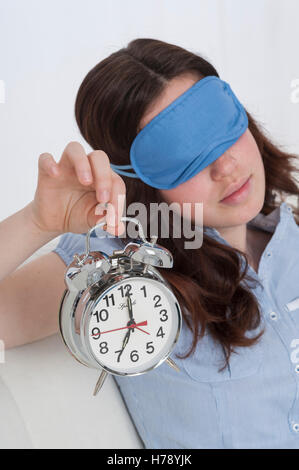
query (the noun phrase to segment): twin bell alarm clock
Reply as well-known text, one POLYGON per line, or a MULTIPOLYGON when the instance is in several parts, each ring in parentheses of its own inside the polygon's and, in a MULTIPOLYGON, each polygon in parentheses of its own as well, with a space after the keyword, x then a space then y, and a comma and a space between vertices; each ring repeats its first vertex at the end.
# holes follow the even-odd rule
POLYGON ((140 222, 136 218, 122 217, 121 220, 132 221, 138 225, 139 238, 126 244, 123 250, 114 250, 110 256, 101 251, 90 252, 90 233, 107 222, 103 221, 91 228, 86 235, 86 252, 80 255, 76 253, 72 262, 67 268, 65 274, 66 287, 60 304, 59 319, 60 330, 64 343, 74 358, 86 366, 102 370, 95 387, 94 396, 100 390, 108 374, 131 376, 147 373, 165 362, 179 372, 178 366, 169 356, 177 341, 181 330, 182 318, 180 306, 169 284, 155 267, 168 268, 173 267, 173 258, 170 251, 155 243, 157 236, 152 237, 149 243, 144 237, 140 222))

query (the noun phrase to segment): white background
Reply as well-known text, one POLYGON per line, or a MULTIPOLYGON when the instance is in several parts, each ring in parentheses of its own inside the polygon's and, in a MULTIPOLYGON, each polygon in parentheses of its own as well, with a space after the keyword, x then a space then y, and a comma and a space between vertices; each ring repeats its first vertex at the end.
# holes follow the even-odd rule
MULTIPOLYGON (((78 140, 90 150, 78 133, 74 117, 74 104, 78 87, 89 70, 97 63, 135 38, 154 38, 177 44, 203 56, 214 65, 223 80, 228 81, 240 100, 275 141, 291 152, 299 153, 299 92, 292 103, 293 83, 299 90, 299 24, 299 0, 150 0, 0 0, 0 137, 1 189, 0 220, 20 209, 33 198, 36 185, 38 155, 50 151, 58 161, 66 144, 72 140, 78 140)), ((140 448, 140 442, 110 377, 100 395, 96 400, 90 394, 97 378, 97 371, 81 367, 66 352, 60 338, 56 335, 45 340, 8 351, 5 364, 1 364, 0 397, 0 447, 69 448, 140 448), (99 427, 93 416, 100 416, 107 433, 98 433, 99 427)))
POLYGON ((172 42, 201 54, 214 64, 222 79, 228 81, 240 100, 263 125, 273 138, 287 150, 299 153, 299 104, 291 101, 292 81, 297 80, 299 88, 299 24, 299 0, 185 0, 152 0, 148 2, 139 0, 0 0, 0 78, 5 84, 5 103, 0 103, 0 132, 1 188, 0 220, 24 206, 33 198, 37 179, 37 160, 40 153, 51 152, 58 161, 66 144, 73 139, 85 144, 86 151, 90 149, 80 136, 74 118, 74 102, 79 85, 89 70, 106 56, 126 45, 130 40, 140 37, 148 37, 172 42))

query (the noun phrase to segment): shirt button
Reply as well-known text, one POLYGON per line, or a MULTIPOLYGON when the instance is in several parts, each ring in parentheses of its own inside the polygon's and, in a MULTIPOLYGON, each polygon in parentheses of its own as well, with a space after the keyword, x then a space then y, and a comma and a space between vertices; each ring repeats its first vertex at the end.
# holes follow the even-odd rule
POLYGON ((273 312, 269 312, 271 313, 269 314, 271 319, 273 320, 277 320, 277 316, 276 312, 272 311, 273 312))
POLYGON ((294 423, 292 427, 295 432, 299 432, 299 424, 298 423, 294 423))
POLYGON ((298 374, 299 372, 299 365, 296 365, 295 370, 298 374))
POLYGON ((268 251, 266 254, 267 257, 271 257, 272 256, 272 252, 268 251))
POLYGON ((292 208, 288 205, 286 206, 288 211, 291 212, 292 210, 292 208))

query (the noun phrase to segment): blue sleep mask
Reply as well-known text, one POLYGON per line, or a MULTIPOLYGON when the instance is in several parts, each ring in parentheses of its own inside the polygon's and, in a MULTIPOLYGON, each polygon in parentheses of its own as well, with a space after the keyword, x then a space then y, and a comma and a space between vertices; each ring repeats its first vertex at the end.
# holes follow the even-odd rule
POLYGON ((130 155, 131 165, 115 165, 111 164, 111 168, 119 174, 139 178, 149 185, 159 189, 170 189, 175 187, 191 178, 218 158, 231 146, 235 143, 248 127, 248 118, 245 110, 231 89, 228 83, 215 76, 207 76, 197 82, 156 116, 137 134, 130 148, 130 155), (134 169, 135 173, 125 172, 124 169, 134 169))

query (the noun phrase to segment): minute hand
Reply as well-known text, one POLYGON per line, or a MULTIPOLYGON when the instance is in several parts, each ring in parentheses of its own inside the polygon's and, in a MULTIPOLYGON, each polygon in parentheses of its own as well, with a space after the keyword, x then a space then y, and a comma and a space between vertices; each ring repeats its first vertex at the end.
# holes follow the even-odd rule
MULTIPOLYGON (((120 358, 120 357, 129 340, 131 332, 131 328, 130 327, 125 336, 122 344, 122 348, 119 353, 117 361, 118 360, 119 362, 120 358)), ((130 320, 127 325, 128 326, 130 326, 130 324, 134 324, 135 323, 134 320, 130 320)))
POLYGON ((129 340, 130 334, 130 330, 127 331, 129 332, 127 332, 123 341, 122 347, 122 351, 121 352, 123 351, 129 340))
MULTIPOLYGON (((132 303, 130 295, 127 292, 127 303, 129 315, 130 321, 131 323, 135 323, 135 321, 133 317, 133 314, 132 303)), ((132 332, 134 332, 134 328, 132 328, 132 332)))
POLYGON ((132 303, 131 298, 127 293, 127 303, 129 314, 130 320, 133 320, 133 316, 132 303))

